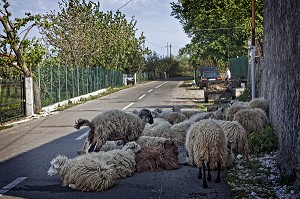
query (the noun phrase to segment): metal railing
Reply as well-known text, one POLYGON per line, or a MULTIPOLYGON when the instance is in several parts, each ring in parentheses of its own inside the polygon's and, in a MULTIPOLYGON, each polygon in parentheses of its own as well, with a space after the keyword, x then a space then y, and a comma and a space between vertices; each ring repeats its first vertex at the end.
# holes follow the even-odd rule
POLYGON ((72 98, 82 95, 90 93, 101 89, 110 87, 123 86, 123 75, 121 71, 112 70, 99 67, 93 67, 89 68, 85 67, 74 67, 52 66, 48 67, 38 67, 38 71, 34 71, 35 74, 37 74, 40 91, 42 107, 46 106, 72 98))
POLYGON ((20 75, 19 77, 9 78, 11 79, 1 78, 0 81, 0 123, 5 122, 11 120, 15 118, 21 117, 25 115, 24 94, 24 78, 20 75))

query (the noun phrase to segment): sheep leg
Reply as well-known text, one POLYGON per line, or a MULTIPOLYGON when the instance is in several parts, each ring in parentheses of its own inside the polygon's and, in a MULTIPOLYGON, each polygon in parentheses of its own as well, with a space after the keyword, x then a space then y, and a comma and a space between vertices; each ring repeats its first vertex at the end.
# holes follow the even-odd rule
POLYGON ((206 176, 206 172, 205 169, 206 171, 204 159, 202 162, 203 174, 203 188, 208 188, 206 176))
POLYGON ((202 179, 202 167, 199 167, 198 179, 202 179))
POLYGON ((209 163, 207 165, 208 175, 207 180, 210 181, 211 181, 211 175, 209 163))
POLYGON ((220 159, 217 163, 217 177, 215 181, 216 183, 220 183, 221 179, 220 178, 221 164, 221 163, 220 159))

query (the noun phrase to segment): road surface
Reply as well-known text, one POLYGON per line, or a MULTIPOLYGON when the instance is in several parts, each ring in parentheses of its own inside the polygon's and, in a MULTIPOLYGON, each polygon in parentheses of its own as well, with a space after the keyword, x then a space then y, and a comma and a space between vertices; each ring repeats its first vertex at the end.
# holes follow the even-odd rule
MULTIPOLYGON (((175 105, 181 106, 186 109, 195 109, 194 98, 200 97, 204 94, 199 89, 199 96, 192 96, 186 92, 185 88, 178 88, 183 79, 171 79, 162 81, 155 81, 139 85, 93 100, 84 103, 48 116, 36 119, 23 123, 17 125, 12 128, 4 130, 0 132, 0 199, 4 198, 53 199, 57 198, 64 199, 82 199, 86 198, 91 199, 95 198, 108 199, 148 199, 152 198, 157 199, 182 199, 189 198, 193 199, 200 198, 231 198, 228 186, 224 182, 220 183, 209 182, 210 189, 202 189, 202 181, 197 178, 198 169, 194 167, 184 166, 176 170, 157 172, 136 173, 132 176, 124 179, 118 179, 116 184, 111 189, 101 192, 82 192, 73 190, 67 187, 61 186, 61 181, 58 176, 47 177, 47 171, 50 166, 50 161, 58 154, 64 154, 70 158, 76 157, 78 148, 79 150, 82 146, 89 128, 83 128, 77 131, 73 127, 77 118, 85 118, 91 120, 98 114, 103 111, 115 108, 130 112, 136 109, 147 108, 151 110, 158 108, 168 109, 175 105)), ((185 153, 183 147, 180 147, 180 161, 185 162, 185 153)), ((213 171, 213 180, 216 174, 213 171)))

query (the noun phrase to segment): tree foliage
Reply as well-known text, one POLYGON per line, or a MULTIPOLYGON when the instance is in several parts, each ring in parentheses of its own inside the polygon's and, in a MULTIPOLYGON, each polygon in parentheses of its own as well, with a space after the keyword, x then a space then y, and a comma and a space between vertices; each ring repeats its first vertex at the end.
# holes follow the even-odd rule
POLYGON ((40 19, 40 15, 31 15, 31 13, 25 13, 25 18, 15 18, 13 21, 11 12, 9 12, 9 4, 7 0, 1 0, 0 4, 3 8, 0 9, 0 21, 3 27, 3 31, 0 35, 0 61, 2 66, 12 67, 23 73, 25 76, 30 77, 31 75, 31 67, 38 64, 42 59, 44 49, 39 43, 37 39, 29 40, 27 37, 32 28, 37 25, 40 19))
POLYGON ((83 66, 87 67, 96 66, 100 66, 108 68, 121 70, 125 72, 135 72, 142 69, 144 65, 144 60, 143 55, 148 51, 142 48, 142 44, 146 41, 142 33, 137 39, 136 36, 136 22, 132 16, 131 21, 127 21, 126 16, 119 11, 115 12, 109 11, 105 13, 100 10, 100 3, 89 2, 77 0, 64 0, 59 4, 60 10, 59 12, 52 11, 43 16, 44 20, 44 26, 41 32, 45 37, 48 43, 56 49, 58 57, 62 64, 69 66, 83 66))
MULTIPOLYGON (((182 53, 188 53, 190 56, 193 64, 196 65, 207 63, 213 64, 217 66, 223 66, 227 64, 229 58, 247 54, 248 41, 251 37, 251 25, 252 13, 251 1, 247 0, 213 0, 209 1, 205 0, 179 0, 181 1, 171 3, 172 11, 171 15, 178 19, 182 25, 185 32, 192 38, 190 44, 180 51, 182 53)), ((256 33, 257 41, 262 48, 262 40, 263 0, 256 0, 256 33)))

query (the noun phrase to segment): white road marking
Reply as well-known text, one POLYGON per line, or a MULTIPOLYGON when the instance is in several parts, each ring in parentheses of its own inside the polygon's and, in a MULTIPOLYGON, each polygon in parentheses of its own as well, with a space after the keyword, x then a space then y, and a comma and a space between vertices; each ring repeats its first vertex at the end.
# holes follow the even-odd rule
POLYGON ((130 103, 129 105, 125 106, 122 110, 126 109, 133 105, 135 103, 130 103))
POLYGON ((144 96, 145 98, 145 94, 140 97, 137 99, 142 99, 144 96))
POLYGON ((147 92, 149 93, 155 89, 151 89, 147 92))
POLYGON ((89 130, 86 130, 88 131, 84 133, 80 136, 75 139, 76 140, 80 140, 88 135, 89 130))
POLYGON ((164 84, 168 82, 168 81, 165 82, 155 87, 155 89, 159 88, 160 87, 164 84))
POLYGON ((16 179, 12 182, 7 185, 1 189, 0 190, 0 197, 14 187, 20 183, 28 177, 20 177, 16 179))

